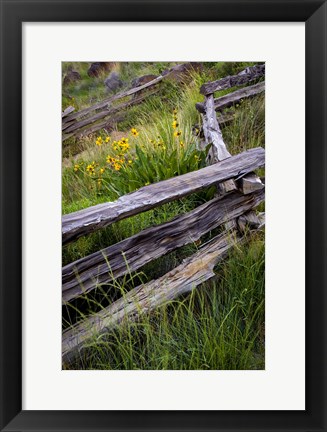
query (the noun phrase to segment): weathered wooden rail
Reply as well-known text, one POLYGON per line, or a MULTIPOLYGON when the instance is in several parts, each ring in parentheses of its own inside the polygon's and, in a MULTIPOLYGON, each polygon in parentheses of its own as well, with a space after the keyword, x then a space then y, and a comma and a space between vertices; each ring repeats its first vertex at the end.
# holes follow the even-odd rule
POLYGON ((63 267, 62 272, 62 294, 63 302, 69 301, 92 290, 98 285, 109 282, 131 271, 137 270, 149 262, 187 244, 195 242, 205 234, 223 224, 240 216, 263 201, 264 193, 260 191, 255 194, 246 195, 236 192, 223 196, 218 197, 198 207, 194 210, 161 225, 148 228, 133 236, 118 243, 63 267))
POLYGON ((137 214, 154 208, 171 201, 178 199, 234 177, 241 178, 246 174, 264 165, 265 155, 265 151, 261 148, 252 149, 200 170, 188 173, 187 174, 143 187, 136 191, 126 195, 113 202, 100 204, 89 208, 62 216, 62 240, 63 244, 76 240, 79 237, 91 233, 112 223, 137 214))
MULTIPOLYGON (((214 98, 215 91, 245 84, 264 76, 264 65, 245 69, 238 75, 205 84, 201 87, 201 93, 205 95, 205 102, 196 105, 202 116, 205 145, 211 144, 210 165, 200 170, 144 187, 113 202, 100 204, 62 217, 62 242, 66 244, 113 223, 215 185, 218 186, 219 195, 189 212, 160 225, 147 228, 133 236, 67 265, 62 268, 62 294, 63 304, 67 304, 73 300, 86 295, 98 287, 109 285, 116 279, 141 268, 146 264, 176 249, 199 240, 204 235, 220 227, 223 231, 180 265, 160 278, 134 288, 104 309, 65 330, 62 341, 62 358, 64 363, 70 363, 78 357, 86 344, 92 344, 93 339, 127 321, 137 320, 140 316, 193 289, 214 276, 214 268, 226 255, 232 247, 244 241, 248 237, 243 233, 250 229, 260 229, 265 223, 253 210, 264 200, 264 185, 254 171, 265 164, 265 151, 261 148, 251 149, 235 156, 230 155, 223 139, 219 122, 225 118, 223 114, 217 117, 216 112, 233 105, 247 97, 252 97, 264 91, 264 83, 249 86, 219 98, 214 98)), ((105 106, 103 102, 79 113, 79 118, 73 112, 63 113, 65 118, 72 115, 79 119, 105 106)), ((73 130, 73 122, 65 130, 73 130)), ((137 89, 149 87, 149 83, 137 89)))
MULTIPOLYGON (((233 106, 240 103, 244 99, 252 98, 264 92, 265 90, 265 82, 259 82, 257 84, 240 89, 221 97, 214 99, 214 107, 216 112, 221 111, 225 109, 233 106)), ((197 110, 201 113, 204 113, 205 109, 204 103, 197 103, 196 106, 197 110)))
POLYGON ((215 99, 214 94, 216 91, 223 90, 233 87, 247 84, 265 76, 265 65, 257 65, 246 69, 235 76, 229 76, 216 81, 201 85, 200 91, 205 97, 204 103, 199 103, 195 106, 201 114, 203 125, 203 130, 206 143, 212 143, 212 148, 208 156, 208 163, 215 163, 231 156, 227 149, 223 139, 221 129, 217 119, 216 112, 234 104, 247 97, 252 97, 264 91, 264 84, 260 83, 256 86, 248 87, 238 90, 223 97, 215 99))
POLYGON ((225 90, 230 88, 247 84, 252 81, 259 79, 265 76, 265 64, 261 65, 258 65, 247 68, 238 74, 233 76, 229 76, 212 82, 207 83, 202 85, 200 89, 200 93, 206 96, 218 91, 225 90))
MULTIPOLYGON (((134 320, 144 314, 189 291, 214 276, 213 267, 225 257, 230 248, 243 241, 242 231, 246 230, 248 213, 264 200, 263 184, 262 189, 248 194, 243 194, 241 190, 217 197, 189 212, 161 225, 148 228, 133 236, 118 243, 63 267, 62 275, 63 285, 63 303, 68 302, 91 291, 98 286, 105 285, 126 274, 139 269, 149 262, 186 244, 195 242, 205 234, 230 221, 238 221, 233 229, 227 229, 176 268, 158 279, 135 288, 100 312, 63 331, 62 348, 63 362, 67 364, 77 358, 85 343, 90 343, 93 337, 111 330, 116 326, 127 320, 134 320)), ((260 153, 260 158, 255 166, 263 166, 264 151, 260 148, 249 151, 249 153, 260 153)), ((206 170, 222 165, 223 161, 203 169, 206 170)), ((236 174, 241 176, 245 173, 244 168, 236 174)), ((250 220, 252 229, 254 217, 252 213, 250 220)))
MULTIPOLYGON (((135 288, 100 312, 73 326, 63 333, 62 346, 62 356, 63 362, 68 364, 76 359, 86 342, 91 343, 97 339, 101 334, 109 332, 122 323, 127 321, 133 321, 145 314, 188 292, 215 276, 214 268, 228 253, 231 248, 238 244, 243 243, 245 239, 236 228, 220 234, 177 267, 160 278, 135 288)), ((261 218, 260 228, 265 224, 261 218)))
POLYGON ((142 102, 151 95, 157 93, 160 89, 156 86, 164 79, 170 76, 168 72, 166 75, 161 75, 149 82, 140 86, 124 91, 105 99, 100 102, 95 104, 88 108, 79 111, 75 113, 70 108, 62 117, 62 141, 74 136, 83 136, 101 129, 105 126, 111 116, 127 108, 142 102), (118 105, 114 105, 114 102, 128 97, 131 96, 135 96, 133 98, 118 105), (144 89, 150 89, 145 95, 144 93, 144 89), (141 93, 140 95, 136 97, 136 93, 141 93), (105 121, 100 122, 98 121, 105 119, 105 121))
MULTIPOLYGON (((161 75, 149 82, 140 86, 129 89, 107 98, 85 109, 75 112, 73 107, 68 107, 62 114, 62 141, 75 136, 81 137, 105 128, 109 121, 114 115, 123 111, 130 107, 141 103, 150 96, 157 93, 159 90, 158 84, 164 79, 170 76, 169 72, 164 75, 161 75), (134 97, 115 106, 116 101, 128 98, 132 96, 134 97), (143 90, 147 90, 146 94, 143 90)), ((236 76, 227 77, 211 83, 205 84, 201 87, 201 93, 205 95, 212 93, 216 91, 239 85, 244 85, 263 76, 265 69, 264 65, 251 67, 246 69, 236 76)), ((263 91, 262 86, 258 85, 248 89, 243 89, 228 98, 224 98, 215 99, 214 104, 217 111, 234 104, 238 101, 245 98, 252 97, 263 91)), ((197 104, 197 108, 200 112, 204 113, 204 108, 203 104, 197 104)))

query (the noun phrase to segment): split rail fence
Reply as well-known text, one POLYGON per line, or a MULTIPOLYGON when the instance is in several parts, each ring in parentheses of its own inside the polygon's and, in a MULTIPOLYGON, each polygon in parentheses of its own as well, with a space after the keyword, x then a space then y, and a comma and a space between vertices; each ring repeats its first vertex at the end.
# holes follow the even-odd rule
MULTIPOLYGON (((119 121, 119 114, 131 107, 140 104, 153 94, 157 94, 160 90, 159 86, 162 81, 170 78, 171 72, 161 75, 149 82, 131 89, 120 92, 76 113, 74 107, 70 106, 63 111, 62 116, 62 142, 72 137, 82 137, 93 133, 119 121)), ((215 100, 215 110, 219 111, 236 104, 241 100, 246 98, 250 98, 264 91, 264 83, 259 83, 256 85, 247 87, 239 90, 229 95, 219 98, 215 100)), ((226 77, 232 81, 225 81, 221 84, 221 88, 228 88, 227 84, 232 84, 232 86, 242 85, 261 77, 264 75, 264 65, 261 65, 246 69, 244 74, 240 74, 233 77, 226 77)), ((222 128, 231 122, 234 117, 230 115, 220 115, 219 122, 222 128)), ((203 104, 199 103, 196 108, 202 113, 204 109, 203 104)))
POLYGON ((106 127, 110 119, 115 120, 114 116, 128 108, 141 103, 151 95, 157 93, 159 90, 158 84, 165 78, 169 76, 169 73, 165 75, 161 75, 149 82, 140 86, 124 91, 105 99, 102 101, 89 107, 75 113, 74 111, 74 107, 70 106, 62 113, 62 142, 72 137, 82 137, 93 133, 106 127), (117 101, 127 99, 129 100, 116 104, 117 101))
POLYGON ((200 248, 196 253, 184 260, 182 264, 158 279, 136 287, 101 311, 64 330, 62 340, 62 356, 64 364, 75 360, 87 342, 97 335, 110 331, 126 320, 137 320, 140 316, 193 289, 214 276, 214 268, 227 254, 233 246, 246 240, 245 231, 260 229, 264 224, 264 216, 253 211, 264 199, 264 185, 254 171, 265 165, 265 151, 260 147, 232 156, 228 151, 222 136, 219 119, 216 112, 234 104, 246 97, 252 97, 264 91, 264 82, 243 88, 218 99, 213 98, 216 91, 246 84, 265 75, 264 65, 249 68, 237 75, 204 84, 199 91, 205 96, 205 101, 195 105, 202 117, 205 146, 211 144, 208 160, 209 166, 193 172, 143 187, 136 191, 121 197, 117 201, 101 204, 63 216, 62 221, 62 243, 67 244, 118 221, 146 211, 215 185, 217 186, 217 196, 189 212, 160 225, 147 228, 133 236, 67 265, 62 268, 62 300, 64 305, 95 290, 98 286, 108 284, 115 279, 142 268, 146 264, 182 246, 193 243, 209 232, 221 226, 222 232, 200 248))

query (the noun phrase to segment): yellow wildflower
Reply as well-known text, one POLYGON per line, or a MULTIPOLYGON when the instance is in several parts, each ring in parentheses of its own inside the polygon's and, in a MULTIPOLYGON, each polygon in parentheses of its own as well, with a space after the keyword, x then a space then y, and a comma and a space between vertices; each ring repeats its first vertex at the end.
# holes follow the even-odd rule
POLYGON ((174 137, 179 137, 180 136, 182 132, 180 131, 175 131, 174 133, 174 137))
POLYGON ((128 160, 128 164, 132 164, 132 160, 128 160))
POLYGON ((112 144, 114 150, 117 151, 118 149, 119 142, 115 141, 113 141, 112 144))
POLYGON ((184 147, 185 146, 183 141, 180 141, 180 147, 184 147))
POLYGON ((175 129, 180 125, 178 123, 175 119, 172 123, 172 127, 175 129))
POLYGON ((93 175, 94 173, 94 167, 93 163, 91 164, 90 164, 86 167, 86 171, 90 174, 88 175, 93 175))
POLYGON ((80 165, 79 164, 75 164, 74 167, 74 172, 75 172, 79 171, 80 167, 80 165))
POLYGON ((125 139, 124 141, 122 138, 122 140, 118 142, 119 147, 120 147, 122 152, 126 152, 130 147, 129 142, 128 144, 128 140, 125 139))
POLYGON ((106 144, 107 143, 110 142, 110 138, 111 139, 108 135, 105 139, 106 144))
POLYGON ((103 144, 103 140, 101 136, 99 136, 96 141, 96 145, 101 146, 103 144))
POLYGON ((101 175, 104 173, 105 169, 106 168, 100 168, 99 173, 101 175))
POLYGON ((114 158, 109 155, 108 155, 106 159, 106 162, 109 163, 109 164, 114 162, 115 160, 115 158, 114 158))
POLYGON ((119 171, 121 169, 121 165, 117 163, 115 163, 114 166, 113 166, 116 171, 119 171))
POLYGON ((132 128, 131 131, 132 135, 136 137, 137 135, 138 137, 139 133, 135 128, 132 128))

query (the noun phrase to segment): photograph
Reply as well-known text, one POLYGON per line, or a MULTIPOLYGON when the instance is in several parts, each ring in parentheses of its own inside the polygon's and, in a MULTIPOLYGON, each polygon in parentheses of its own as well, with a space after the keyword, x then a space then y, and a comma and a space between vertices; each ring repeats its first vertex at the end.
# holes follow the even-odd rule
POLYGON ((0 432, 26 431, 159 432, 327 432, 327 395, 326 196, 326 130, 327 0, 175 0, 171 3, 164 0, 0 0, 1 108, 0 320, 0 432))
POLYGON ((120 62, 112 59, 106 62, 62 62, 62 106, 61 141, 62 155, 62 370, 265 370, 265 61, 256 61, 120 62))

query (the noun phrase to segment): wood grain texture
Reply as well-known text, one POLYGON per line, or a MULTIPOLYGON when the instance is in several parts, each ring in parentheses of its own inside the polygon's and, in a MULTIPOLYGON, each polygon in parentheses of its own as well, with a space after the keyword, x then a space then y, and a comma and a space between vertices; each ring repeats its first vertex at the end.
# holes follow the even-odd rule
POLYGON ((73 112, 76 109, 72 106, 68 106, 62 113, 62 119, 63 119, 73 112))
POLYGON ((139 269, 146 264, 180 247, 198 240, 206 233, 216 228, 222 224, 241 215, 245 212, 255 207, 264 200, 264 191, 246 196, 238 192, 216 198, 198 207, 192 211, 177 217, 166 223, 148 228, 133 236, 63 267, 62 272, 62 297, 63 303, 68 302, 75 298, 92 290, 99 284, 107 283, 125 274, 139 269))
POLYGON ((70 127, 74 124, 75 124, 75 120, 71 121, 65 123, 62 123, 62 131, 64 134, 64 131, 70 127))
POLYGON ((243 233, 248 233, 250 229, 251 230, 258 230, 262 229, 265 225, 265 212, 257 213, 255 211, 251 210, 250 211, 240 216, 237 220, 237 226, 240 232, 243 233))
POLYGON ((102 334, 110 331, 126 320, 132 321, 173 299, 192 290, 215 275, 213 269, 226 255, 231 248, 236 244, 240 243, 242 239, 236 230, 232 230, 217 237, 177 267, 160 278, 135 288, 100 312, 86 319, 80 323, 64 331, 62 337, 62 358, 63 362, 68 364, 76 358, 85 343, 102 334))
MULTIPOLYGON (((214 99, 214 108, 216 112, 228 108, 237 104, 241 102, 241 100, 251 98, 264 92, 265 90, 265 82, 260 82, 260 83, 247 87, 238 90, 221 97, 214 99)), ((195 108, 201 113, 205 113, 205 103, 197 103, 195 108)))
POLYGON ((206 96, 205 105, 205 111, 202 116, 203 124, 203 130, 206 142, 206 144, 213 144, 208 155, 208 163, 214 163, 223 160, 231 156, 227 149, 223 139, 221 131, 218 123, 217 118, 214 107, 214 100, 213 95, 206 96))
MULTIPOLYGON (((213 103, 213 95, 208 95, 210 96, 206 96, 204 114, 202 114, 203 127, 203 131, 205 138, 205 142, 206 146, 211 143, 211 147, 208 153, 207 158, 207 164, 212 164, 230 157, 231 156, 226 147, 222 134, 219 123, 216 116, 213 103)), ((233 178, 222 182, 218 186, 218 194, 225 194, 233 190, 237 189, 233 178)))
MULTIPOLYGON (((141 103, 150 96, 158 92, 158 90, 150 90, 147 94, 143 94, 136 97, 128 101, 112 107, 111 108, 107 105, 99 112, 91 116, 79 121, 74 120, 69 122, 67 127, 67 122, 63 123, 62 127, 62 131, 66 134, 70 134, 69 136, 79 135, 83 134, 83 129, 87 126, 89 126, 98 121, 108 117, 112 116, 117 113, 130 107, 141 103)), ((98 125, 100 126, 98 130, 102 128, 103 123, 102 122, 98 125)), ((65 134, 62 138, 63 142, 66 138, 67 139, 65 134)), ((93 131, 95 129, 92 125, 93 131)))
POLYGON ((206 83, 201 86, 200 91, 201 94, 206 95, 212 94, 217 91, 224 90, 229 88, 246 84, 252 81, 262 77, 265 75, 265 65, 255 65, 257 66, 250 67, 239 73, 238 75, 230 76, 211 82, 206 83))
MULTIPOLYGON (((218 114, 217 116, 217 120, 220 127, 222 129, 230 125, 235 119, 235 112, 230 112, 228 113, 218 114)), ((201 125, 201 129, 197 128, 200 132, 199 131, 196 135, 195 131, 193 134, 198 137, 197 146, 198 150, 205 150, 206 146, 207 145, 205 140, 203 131, 203 127, 201 125)))
POLYGON ((248 194, 259 190, 264 188, 264 185, 259 177, 254 173, 250 173, 245 176, 239 180, 237 182, 238 189, 244 194, 248 194))
POLYGON ((79 237, 95 231, 125 218, 151 209, 166 203, 196 192, 215 184, 234 178, 240 178, 265 164, 265 150, 259 147, 228 158, 215 164, 190 173, 146 186, 132 193, 123 196, 116 201, 98 205, 62 216, 62 239, 63 245, 75 240, 79 237))

